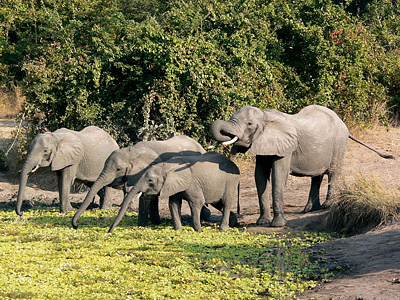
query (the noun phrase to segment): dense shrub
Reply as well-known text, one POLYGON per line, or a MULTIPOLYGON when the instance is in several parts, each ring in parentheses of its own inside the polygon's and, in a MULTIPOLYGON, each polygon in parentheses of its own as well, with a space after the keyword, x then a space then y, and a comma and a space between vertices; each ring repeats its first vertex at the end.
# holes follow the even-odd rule
POLYGON ((5 0, 1 10, 0 67, 4 75, 1 79, 23 81, 26 95, 25 114, 37 131, 44 127, 50 130, 63 126, 78 129, 91 124, 103 126, 123 144, 137 140, 151 126, 163 124, 160 128, 187 134, 199 139, 204 145, 208 140, 208 126, 216 118, 226 118, 243 105, 252 105, 262 108, 273 108, 292 113, 311 103, 325 105, 335 110, 348 122, 368 123, 386 120, 387 103, 392 107, 398 106, 400 75, 398 56, 399 49, 398 28, 399 4, 391 1, 331 1, 311 0, 301 1, 217 0, 167 1, 121 0, 117 1, 87 0, 62 1, 58 0, 25 1, 21 0, 5 0), (41 115, 40 124, 35 116, 41 115))

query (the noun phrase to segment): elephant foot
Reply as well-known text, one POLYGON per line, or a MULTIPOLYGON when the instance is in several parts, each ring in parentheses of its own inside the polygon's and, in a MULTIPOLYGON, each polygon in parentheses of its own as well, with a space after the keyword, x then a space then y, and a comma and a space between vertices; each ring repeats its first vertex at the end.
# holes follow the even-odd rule
POLYGON ((60 208, 60 212, 64 214, 67 214, 68 212, 73 210, 73 209, 72 205, 70 205, 67 207, 60 208))
POLYGON ((271 223, 271 219, 265 216, 260 216, 256 223, 258 225, 269 225, 271 223))
POLYGON ((282 214, 278 214, 280 215, 275 215, 271 223, 271 227, 282 227, 286 224, 286 220, 282 214))
POLYGON ((159 225, 161 224, 161 220, 160 216, 152 216, 151 219, 151 221, 153 225, 159 225))
POLYGON ((88 207, 87 210, 90 210, 99 208, 99 205, 97 203, 91 202, 88 207))
POLYGON ((112 205, 110 204, 102 204, 101 206, 100 204, 100 209, 104 210, 108 210, 112 208, 112 205))
POLYGON ((304 213, 312 212, 313 211, 317 211, 322 209, 322 207, 319 202, 318 204, 307 204, 304 209, 303 212, 304 213))
POLYGON ((332 203, 330 202, 332 201, 326 201, 321 205, 321 209, 329 209, 330 208, 332 203))
POLYGON ((147 226, 148 222, 146 218, 146 220, 140 219, 138 219, 138 226, 143 227, 147 226))
POLYGON ((221 225, 219 229, 221 231, 223 231, 229 228, 229 226, 224 225, 226 226, 221 225))

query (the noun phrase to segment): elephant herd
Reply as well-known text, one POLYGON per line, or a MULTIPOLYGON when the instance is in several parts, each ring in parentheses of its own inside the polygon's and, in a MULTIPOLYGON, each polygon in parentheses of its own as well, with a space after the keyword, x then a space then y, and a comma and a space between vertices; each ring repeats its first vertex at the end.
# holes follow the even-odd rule
MULTIPOLYGON (((149 219, 154 224, 160 224, 158 204, 159 198, 169 198, 169 206, 174 228, 181 229, 181 204, 183 199, 188 202, 191 212, 193 226, 196 231, 201 231, 200 217, 208 218, 211 212, 205 207, 209 204, 222 211, 221 230, 237 224, 236 214, 232 211, 236 204, 239 212, 239 188, 240 174, 239 169, 233 162, 223 155, 215 152, 206 152, 198 142, 187 136, 176 136, 164 141, 141 141, 133 146, 120 149, 111 136, 98 127, 90 126, 78 132, 63 128, 55 131, 38 134, 31 143, 29 153, 20 174, 19 188, 16 206, 16 214, 22 215, 21 208, 28 176, 40 167, 49 167, 57 173, 61 212, 66 213, 72 209, 69 199, 70 188, 76 178, 91 188, 72 220, 73 227, 77 229, 79 218, 92 202, 97 193, 100 198, 100 209, 111 208, 110 188, 123 189, 124 198, 117 216, 109 231, 110 233, 120 221, 131 201, 138 198, 139 204, 138 225, 145 226, 149 219)), ((349 138, 375 152, 383 158, 394 158, 391 155, 379 152, 350 135, 344 122, 330 109, 316 105, 309 105, 296 114, 286 114, 273 109, 261 110, 251 106, 245 106, 232 115, 229 121, 215 120, 211 126, 211 134, 214 139, 224 145, 232 145, 231 153, 251 151, 256 157, 255 178, 260 210, 260 215, 256 224, 277 227, 285 226, 283 198, 285 185, 289 175, 311 177, 311 186, 307 203, 303 212, 313 211, 330 206, 332 199, 332 191, 338 184, 338 177, 349 138), (328 190, 325 202, 321 205, 319 197, 320 184, 325 174, 328 174, 328 190), (267 186, 270 181, 272 188, 272 204, 269 197, 267 186)))

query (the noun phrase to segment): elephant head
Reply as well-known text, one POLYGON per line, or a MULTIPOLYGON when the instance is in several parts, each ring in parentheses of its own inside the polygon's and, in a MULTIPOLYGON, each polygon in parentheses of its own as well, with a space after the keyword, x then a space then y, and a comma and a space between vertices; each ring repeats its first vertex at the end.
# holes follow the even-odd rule
POLYGON ((192 182, 192 174, 189 163, 185 163, 177 158, 171 160, 167 163, 164 162, 158 163, 152 166, 144 173, 124 199, 117 216, 108 232, 112 232, 115 227, 119 224, 129 205, 133 198, 139 198, 142 194, 149 195, 160 195, 161 198, 166 198, 179 192, 183 191, 189 187, 192 182))
POLYGON ((52 171, 56 171, 75 164, 79 164, 84 155, 83 145, 78 137, 71 133, 61 129, 53 133, 49 132, 38 134, 32 142, 31 142, 28 156, 20 173, 19 188, 17 199, 16 212, 18 215, 22 215, 21 208, 28 176, 39 168, 50 166, 52 171))
POLYGON ((87 208, 101 188, 108 186, 116 187, 127 184, 129 186, 134 185, 148 167, 153 164, 160 161, 159 155, 151 149, 147 147, 135 145, 135 146, 120 149, 113 151, 106 161, 102 171, 92 186, 81 205, 74 216, 72 222, 73 227, 77 228, 77 222, 80 216, 87 208))
POLYGON ((298 140, 295 120, 291 116, 272 109, 263 111, 257 108, 250 106, 244 106, 231 117, 229 121, 218 120, 213 122, 211 129, 211 133, 214 139, 226 145, 233 144, 232 153, 241 152, 245 152, 250 149, 256 155, 273 155, 282 157, 291 153, 297 148, 298 140))
POLYGON ((192 181, 192 177, 191 173, 190 164, 177 159, 173 159, 166 163, 159 163, 148 170, 140 179, 134 188, 138 192, 148 195, 160 195, 161 198, 166 198, 179 192, 183 191, 189 187, 192 181))

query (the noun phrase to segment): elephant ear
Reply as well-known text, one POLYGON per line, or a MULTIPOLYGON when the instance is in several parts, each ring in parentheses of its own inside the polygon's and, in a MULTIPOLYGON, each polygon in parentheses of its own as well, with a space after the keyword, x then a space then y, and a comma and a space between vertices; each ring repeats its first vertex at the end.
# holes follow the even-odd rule
POLYGON ((127 185, 130 186, 135 185, 137 181, 149 167, 157 163, 163 162, 155 151, 148 147, 136 146, 129 147, 129 153, 128 151, 129 159, 129 163, 127 171, 127 185))
POLYGON ((56 151, 53 158, 51 166, 51 170, 54 171, 59 170, 72 165, 80 163, 84 156, 84 151, 82 143, 78 137, 71 133, 64 133, 57 136, 58 141, 56 151))
POLYGON ((297 131, 294 125, 289 122, 282 119, 277 119, 270 121, 266 122, 263 131, 259 135, 253 142, 250 149, 253 154, 258 155, 275 155, 280 157, 284 157, 291 154, 298 146, 298 140, 297 131))
POLYGON ((191 185, 192 181, 192 172, 189 163, 185 163, 180 160, 175 160, 171 163, 168 162, 164 163, 164 182, 162 187, 160 191, 160 197, 165 198, 185 190, 191 185))

